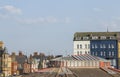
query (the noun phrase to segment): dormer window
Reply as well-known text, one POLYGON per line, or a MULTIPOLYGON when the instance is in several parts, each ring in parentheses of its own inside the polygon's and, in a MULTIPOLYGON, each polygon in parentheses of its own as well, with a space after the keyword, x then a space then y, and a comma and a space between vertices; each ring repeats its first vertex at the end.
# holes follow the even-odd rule
POLYGON ((101 36, 100 39, 106 39, 106 36, 101 36))
POLYGON ((111 36, 108 38, 112 39, 115 39, 115 36, 111 36))
POLYGON ((81 37, 76 37, 76 40, 81 40, 81 37))
POLYGON ((83 40, 88 40, 90 38, 86 36, 87 37, 83 37, 83 40))
POLYGON ((92 36, 92 39, 98 39, 98 36, 92 36))

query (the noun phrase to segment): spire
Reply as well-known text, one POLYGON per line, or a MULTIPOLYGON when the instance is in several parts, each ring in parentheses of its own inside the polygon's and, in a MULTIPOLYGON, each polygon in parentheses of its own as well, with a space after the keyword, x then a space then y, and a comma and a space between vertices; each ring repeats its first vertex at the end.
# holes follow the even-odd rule
POLYGON ((108 25, 107 27, 107 32, 109 32, 108 25))

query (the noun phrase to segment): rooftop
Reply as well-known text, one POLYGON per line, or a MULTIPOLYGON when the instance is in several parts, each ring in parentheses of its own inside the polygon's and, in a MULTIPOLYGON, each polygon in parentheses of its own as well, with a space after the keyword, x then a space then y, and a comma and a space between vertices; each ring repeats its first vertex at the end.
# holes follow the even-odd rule
POLYGON ((74 60, 81 61, 103 61, 107 62, 108 60, 101 58, 99 58, 99 57, 86 54, 84 55, 75 55, 64 57, 60 57, 50 60, 53 61, 60 61, 69 60, 73 60, 76 61, 74 60))
POLYGON ((120 32, 76 32, 74 35, 74 40, 83 40, 83 37, 90 37, 86 40, 90 40, 92 36, 93 37, 96 36, 98 37, 99 40, 101 36, 104 36, 108 38, 106 39, 110 39, 111 37, 115 39, 119 38, 120 40, 120 32))

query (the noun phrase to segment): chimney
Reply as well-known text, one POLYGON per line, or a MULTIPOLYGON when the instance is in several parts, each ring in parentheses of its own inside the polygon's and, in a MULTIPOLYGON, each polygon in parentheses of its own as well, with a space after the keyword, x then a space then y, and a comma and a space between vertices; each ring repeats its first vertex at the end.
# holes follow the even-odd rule
POLYGON ((38 54, 38 52, 34 52, 34 56, 37 56, 38 54))
POLYGON ((22 56, 23 55, 22 51, 19 51, 19 56, 22 56))
POLYGON ((30 54, 30 59, 32 59, 32 54, 30 54))
POLYGON ((17 54, 14 52, 13 51, 11 55, 14 56, 17 54))

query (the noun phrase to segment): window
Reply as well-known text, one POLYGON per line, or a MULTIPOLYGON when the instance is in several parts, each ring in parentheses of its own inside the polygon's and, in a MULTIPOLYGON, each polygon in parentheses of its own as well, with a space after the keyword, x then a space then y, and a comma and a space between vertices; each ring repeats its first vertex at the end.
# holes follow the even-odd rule
POLYGON ((77 55, 79 55, 79 51, 77 51, 77 55))
POLYGON ((97 44, 95 44, 95 48, 97 48, 97 44))
POLYGON ((111 48, 110 44, 108 44, 108 48, 111 48))
POLYGON ((112 56, 114 56, 114 51, 112 51, 112 56))
POLYGON ((111 56, 111 52, 109 50, 109 56, 111 56))
POLYGON ((82 51, 80 51, 80 54, 82 54, 82 51))
POLYGON ((92 52, 92 55, 94 55, 94 52, 92 52))
POLYGON ((81 37, 76 37, 76 40, 81 40, 81 37))
POLYGON ((90 54, 90 51, 88 51, 88 54, 90 54))
POLYGON ((96 51, 96 55, 97 57, 97 53, 96 51))
POLYGON ((82 45, 80 43, 80 49, 82 49, 82 45))
POLYGON ((88 44, 88 49, 90 49, 90 44, 88 44))
POLYGON ((77 49, 79 49, 79 44, 77 44, 77 49))
POLYGON ((105 50, 104 52, 104 57, 105 55, 105 50))
POLYGON ((87 44, 85 44, 85 49, 87 49, 87 44))
POLYGON ((115 45, 111 44, 111 47, 114 48, 114 46, 115 45))
POLYGON ((106 48, 105 44, 103 44, 103 48, 106 48))
POLYGON ((88 37, 83 37, 83 40, 88 40, 90 38, 88 37))
POLYGON ((110 39, 116 39, 115 36, 110 36, 110 39))
POLYGON ((92 48, 94 48, 94 45, 92 43, 92 48))
POLYGON ((87 54, 87 51, 85 51, 85 54, 87 54))
POLYGON ((101 51, 100 55, 103 56, 103 52, 101 51))
POLYGON ((98 39, 98 36, 93 36, 92 39, 98 39))
POLYGON ((101 36, 100 39, 106 39, 106 36, 101 36))
POLYGON ((103 48, 102 44, 100 44, 100 48, 103 48))

